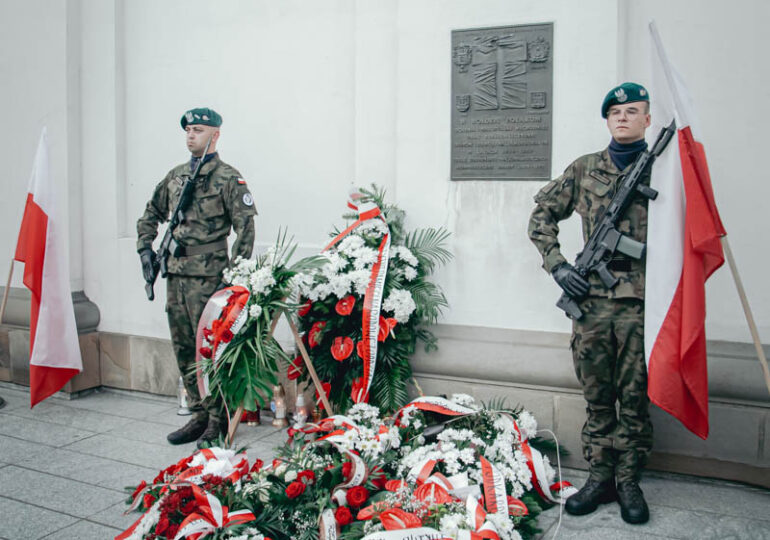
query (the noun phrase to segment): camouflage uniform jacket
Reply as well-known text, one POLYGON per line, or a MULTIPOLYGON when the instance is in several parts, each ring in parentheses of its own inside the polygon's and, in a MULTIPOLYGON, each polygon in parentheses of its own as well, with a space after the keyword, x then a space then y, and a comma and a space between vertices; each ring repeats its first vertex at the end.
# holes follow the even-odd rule
MULTIPOLYGON (((543 258, 543 268, 550 273, 556 266, 567 261, 560 251, 558 222, 569 217, 575 211, 581 216, 584 242, 589 238, 597 222, 614 196, 618 179, 622 173, 610 159, 609 150, 582 156, 567 167, 563 174, 543 187, 535 196, 536 206, 529 221, 529 235, 543 258)), ((590 285, 589 295, 610 298, 633 298, 644 299, 644 260, 630 260, 630 269, 624 270, 610 269, 620 280, 612 290, 606 289, 594 272, 588 278, 590 285)), ((617 225, 620 232, 640 242, 646 242, 647 228, 647 199, 638 195, 631 203, 623 217, 617 225)), ((649 186, 649 171, 642 182, 649 186)), ((619 253, 613 258, 628 259, 619 253)))
MULTIPOLYGON (((220 160, 217 154, 202 166, 194 191, 191 205, 184 214, 184 219, 173 233, 174 239, 183 246, 199 246, 227 239, 231 226, 238 238, 232 247, 233 258, 239 255, 246 258, 251 256, 255 237, 254 220, 256 213, 253 199, 242 177, 236 169, 220 160)), ((160 223, 167 221, 176 206, 184 181, 192 175, 188 162, 174 167, 156 187, 143 215, 137 222, 137 251, 151 247, 160 223)), ((189 276, 217 276, 229 264, 226 248, 213 252, 180 257, 168 256, 168 270, 170 274, 189 276)))

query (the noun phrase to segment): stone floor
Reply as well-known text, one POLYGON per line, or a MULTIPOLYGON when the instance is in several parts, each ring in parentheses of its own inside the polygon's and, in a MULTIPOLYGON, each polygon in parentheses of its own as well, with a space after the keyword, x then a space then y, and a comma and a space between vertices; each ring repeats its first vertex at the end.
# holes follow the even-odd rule
MULTIPOLYGON (((177 416, 173 399, 107 390, 92 393, 73 400, 54 396, 30 411, 28 389, 7 383, 0 383, 0 394, 8 403, 0 412, 0 539, 13 540, 50 538, 60 540, 110 539, 129 526, 138 515, 123 516, 126 486, 153 478, 158 470, 194 451, 193 443, 173 448, 164 441, 166 433, 183 424, 188 417, 177 416)), ((641 484, 651 505, 652 520, 644 526, 631 526, 622 522, 617 504, 606 505, 592 515, 579 518, 563 515, 559 524, 559 508, 552 508, 541 516, 542 538, 613 540, 670 538, 727 539, 770 539, 770 491, 731 483, 676 475, 648 473, 641 484)), ((247 445, 250 461, 256 458, 269 459, 275 446, 282 442, 284 435, 267 424, 257 427, 241 426, 236 439, 237 445, 247 445)), ((564 470, 565 478, 579 485, 586 475, 581 471, 564 470)))

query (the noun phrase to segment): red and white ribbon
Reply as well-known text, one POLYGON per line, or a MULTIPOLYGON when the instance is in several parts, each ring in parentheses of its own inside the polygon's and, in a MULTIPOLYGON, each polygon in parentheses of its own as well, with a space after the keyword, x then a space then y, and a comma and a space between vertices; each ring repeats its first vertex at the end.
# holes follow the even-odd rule
POLYGON ((204 345, 204 330, 210 328, 213 322, 220 319, 226 311, 225 317, 220 326, 219 330, 213 333, 212 339, 207 340, 211 345, 212 361, 216 364, 229 344, 230 339, 226 341, 221 339, 222 332, 227 329, 234 335, 240 331, 248 317, 248 312, 244 309, 251 295, 247 288, 239 286, 231 286, 216 292, 210 297, 205 306, 198 323, 196 337, 196 370, 198 386, 201 398, 206 397, 209 393, 209 376, 203 373, 201 349, 204 345))
POLYGON ((187 516, 180 525, 179 530, 174 540, 185 538, 195 540, 219 529, 227 528, 234 525, 244 524, 256 520, 254 514, 247 510, 239 510, 231 513, 226 506, 222 506, 219 500, 214 496, 193 485, 193 491, 197 505, 197 511, 187 516))
POLYGON ((326 246, 323 251, 330 249, 364 222, 373 219, 380 219, 384 225, 386 231, 378 248, 377 258, 372 268, 370 278, 365 292, 362 321, 363 361, 363 387, 352 396, 356 403, 368 401, 368 396, 376 367, 380 314, 382 300, 389 259, 390 245, 391 241, 389 228, 378 206, 371 202, 362 203, 358 201, 364 196, 356 191, 352 191, 349 196, 348 207, 358 212, 358 219, 343 231, 326 246))
POLYGON ((448 416, 464 416, 476 414, 478 411, 469 407, 463 406, 444 398, 433 396, 424 396, 415 399, 411 402, 397 411, 395 417, 396 424, 407 410, 412 407, 422 411, 432 412, 448 416))
POLYGON ((546 469, 543 457, 541 453, 530 445, 517 424, 512 418, 508 417, 513 422, 513 426, 519 437, 522 452, 525 456, 527 465, 531 472, 533 481, 533 486, 543 499, 555 504, 565 504, 567 498, 579 490, 566 481, 558 482, 548 486, 546 469))

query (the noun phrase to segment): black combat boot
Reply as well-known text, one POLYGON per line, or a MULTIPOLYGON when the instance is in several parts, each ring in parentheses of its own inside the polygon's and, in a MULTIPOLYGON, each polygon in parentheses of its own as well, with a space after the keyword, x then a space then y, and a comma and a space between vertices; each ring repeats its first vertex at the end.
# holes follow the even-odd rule
POLYGON ((643 493, 637 482, 631 481, 618 483, 617 487, 617 491, 621 512, 622 519, 626 522, 632 524, 639 524, 646 523, 649 519, 649 510, 644 498, 643 493))
POLYGON ((185 426, 169 434, 167 437, 168 442, 175 445, 183 444, 197 440, 207 427, 207 420, 204 416, 203 418, 194 416, 185 426))
POLYGON ((197 447, 200 449, 211 444, 211 443, 216 442, 223 433, 223 424, 218 420, 210 417, 205 430, 200 435, 197 442, 197 447))
POLYGON ((583 515, 591 513, 597 509, 599 504, 604 504, 616 500, 616 492, 614 479, 602 482, 590 479, 588 479, 582 488, 576 493, 567 499, 565 506, 567 512, 572 515, 583 515))

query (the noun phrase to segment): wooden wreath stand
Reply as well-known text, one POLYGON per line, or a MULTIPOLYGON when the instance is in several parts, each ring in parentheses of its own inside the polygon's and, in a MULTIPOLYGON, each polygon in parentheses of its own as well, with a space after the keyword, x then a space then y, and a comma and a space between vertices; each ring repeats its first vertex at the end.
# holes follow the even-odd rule
MULTIPOLYGON (((299 334, 297 327, 292 318, 283 308, 276 311, 273 317, 268 335, 268 338, 272 336, 279 321, 284 314, 290 328, 296 345, 302 357, 327 414, 327 416, 332 416, 332 409, 311 360, 299 334)), ((231 446, 234 437, 245 409, 244 403, 241 403, 233 415, 229 420, 228 432, 225 441, 227 447, 231 446)))

